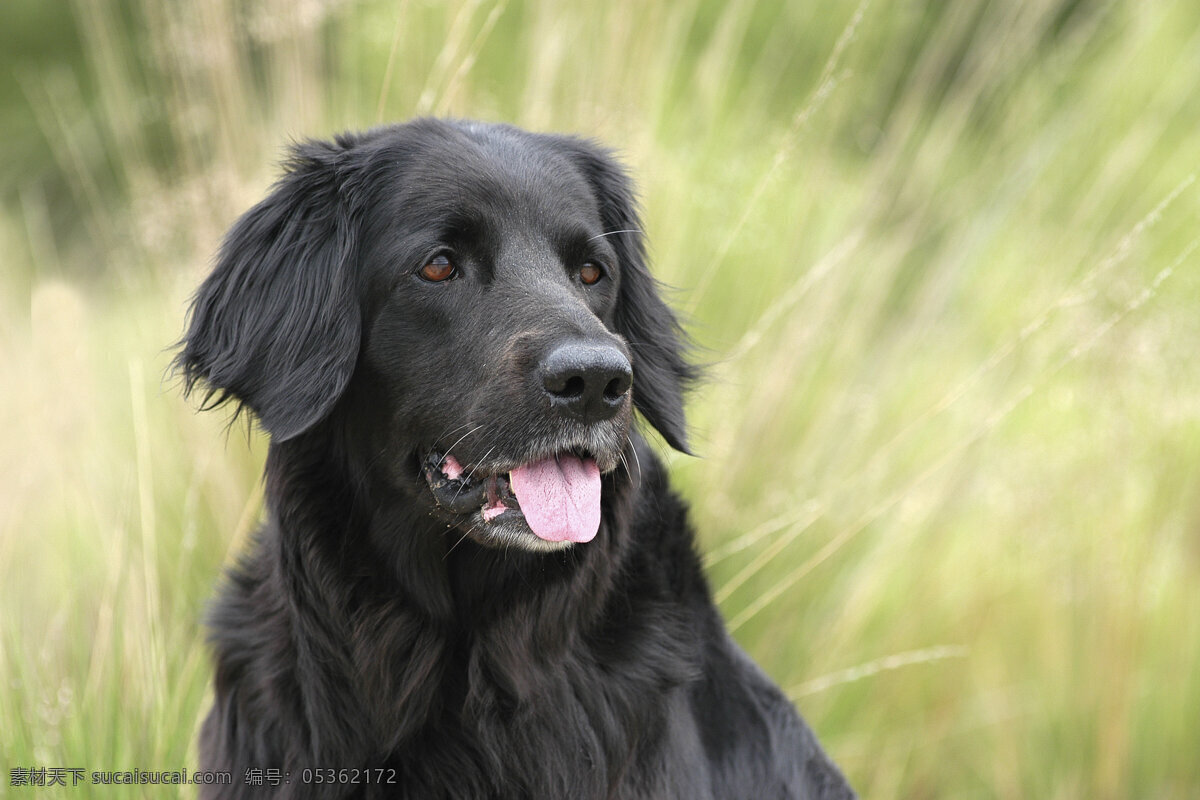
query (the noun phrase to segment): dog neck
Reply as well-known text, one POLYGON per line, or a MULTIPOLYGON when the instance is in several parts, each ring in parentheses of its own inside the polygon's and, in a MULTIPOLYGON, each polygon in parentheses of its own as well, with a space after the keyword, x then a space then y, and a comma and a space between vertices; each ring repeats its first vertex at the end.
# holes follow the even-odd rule
MULTIPOLYGON (((427 703, 430 716, 436 713, 437 698, 468 692, 467 680, 453 677, 483 667, 498 691, 515 703, 537 691, 538 676, 528 672, 529 663, 542 663, 552 670, 602 618, 624 559, 628 532, 623 526, 637 486, 623 466, 604 478, 602 526, 594 541, 558 552, 540 553, 482 547, 434 518, 418 487, 396 486, 385 468, 350 461, 327 427, 270 447, 266 468, 267 501, 270 517, 267 546, 275 550, 288 601, 286 607, 297 652, 311 653, 315 664, 343 663, 345 689, 363 699, 364 709, 392 737, 401 736, 419 720, 410 704, 427 703), (392 698, 395 710, 407 703, 403 715, 364 698, 392 698), (327 621, 321 630, 312 629, 315 619, 327 621), (305 613, 320 605, 326 614, 305 613)), ((642 464, 654 458, 640 440, 642 464)))

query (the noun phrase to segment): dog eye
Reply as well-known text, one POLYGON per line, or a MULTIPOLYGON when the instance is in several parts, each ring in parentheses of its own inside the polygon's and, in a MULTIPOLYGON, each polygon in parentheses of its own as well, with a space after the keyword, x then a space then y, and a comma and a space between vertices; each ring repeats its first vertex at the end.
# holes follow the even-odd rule
POLYGON ((598 282, 604 277, 604 273, 601 267, 591 261, 583 265, 579 272, 579 276, 582 283, 586 285, 592 285, 598 282))
POLYGON ((454 277, 457 271, 455 267, 445 255, 436 255, 419 270, 418 274, 423 279, 430 282, 442 282, 454 277))

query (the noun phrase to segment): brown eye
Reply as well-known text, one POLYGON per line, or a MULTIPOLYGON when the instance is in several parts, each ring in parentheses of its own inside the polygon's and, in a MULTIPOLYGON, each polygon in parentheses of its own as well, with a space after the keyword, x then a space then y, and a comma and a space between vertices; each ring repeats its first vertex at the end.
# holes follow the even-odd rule
POLYGON ((455 267, 445 255, 436 255, 418 271, 419 276, 425 280, 431 282, 443 282, 453 277, 456 273, 455 267))
POLYGON ((582 283, 586 285, 592 285, 598 282, 602 278, 604 274, 602 269, 594 263, 588 262, 580 269, 579 276, 582 283))

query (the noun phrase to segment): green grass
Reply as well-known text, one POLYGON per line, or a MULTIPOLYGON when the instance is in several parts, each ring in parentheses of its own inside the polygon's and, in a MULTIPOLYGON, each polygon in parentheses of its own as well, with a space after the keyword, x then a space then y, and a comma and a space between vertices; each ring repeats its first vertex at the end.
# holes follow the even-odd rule
MULTIPOLYGON (((174 769, 195 765, 194 738, 211 677, 199 621, 217 574, 259 517, 263 440, 193 411, 164 374, 190 291, 206 271, 222 231, 263 193, 286 141, 430 112, 592 134, 619 148, 640 183, 654 260, 712 369, 689 407, 701 459, 665 455, 691 504, 723 610, 738 639, 790 693, 865 798, 1192 798, 1200 795, 1200 400, 1200 185, 1200 8, 1189 2, 1046 0, 944 4, 686 0, 669 4, 516 2, 266 4, 252 13, 230 0, 193 4, 78 2, 71 9, 85 52, 62 68, 15 69, 26 106, 6 105, 41 131, 41 153, 2 190, 0 299, 0 413, 0 784, 13 766, 174 769)), ((143 797, 114 787, 97 797, 143 797)))

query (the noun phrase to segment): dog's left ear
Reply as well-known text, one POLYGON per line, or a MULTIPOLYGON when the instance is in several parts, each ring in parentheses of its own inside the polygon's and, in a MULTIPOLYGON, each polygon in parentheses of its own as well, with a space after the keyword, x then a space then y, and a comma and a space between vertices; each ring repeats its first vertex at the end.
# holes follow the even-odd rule
POLYGON ((684 393, 699 378, 699 370, 686 359, 686 337, 675 315, 661 298, 658 284, 648 270, 642 230, 632 184, 624 170, 601 148, 585 141, 571 140, 573 157, 593 187, 608 240, 616 252, 619 264, 619 286, 614 322, 616 329, 628 342, 633 354, 633 397, 636 408, 673 448, 689 454, 683 401, 684 393))
POLYGON ((232 400, 253 411, 275 440, 280 441, 299 435, 328 414, 347 386, 357 359, 361 324, 354 268, 357 251, 355 225, 342 189, 346 176, 349 139, 335 143, 311 142, 294 147, 286 172, 268 197, 240 218, 226 236, 215 268, 199 289, 192 303, 189 328, 174 365, 183 372, 185 395, 202 382, 207 385, 206 408, 232 400))

